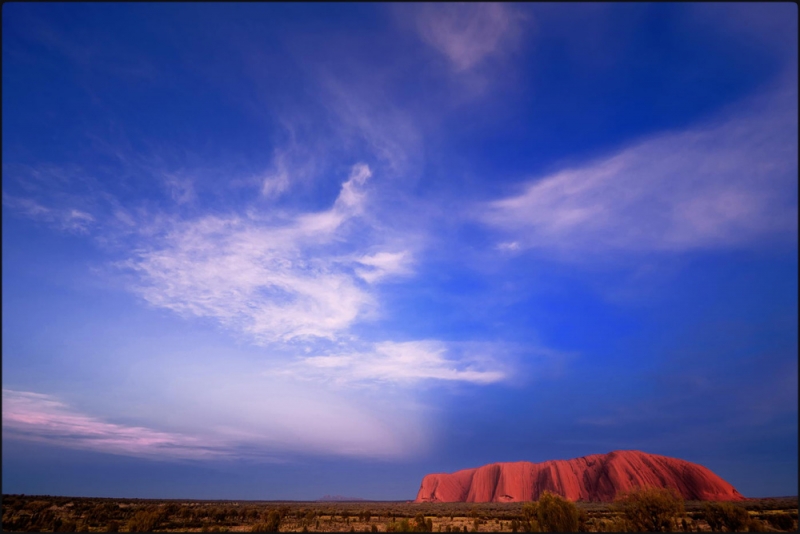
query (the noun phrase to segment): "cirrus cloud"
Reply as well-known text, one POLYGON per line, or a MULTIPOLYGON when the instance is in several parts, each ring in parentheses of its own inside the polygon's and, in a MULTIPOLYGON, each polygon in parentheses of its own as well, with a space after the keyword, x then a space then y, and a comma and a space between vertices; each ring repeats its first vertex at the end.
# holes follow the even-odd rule
POLYGON ((491 57, 503 52, 511 45, 517 33, 520 15, 510 6, 500 3, 459 3, 455 4, 424 4, 416 16, 417 29, 422 40, 446 57, 456 72, 464 72, 476 67, 491 57))
POLYGON ((437 340, 376 343, 364 350, 354 350, 327 355, 316 355, 303 358, 283 369, 284 374, 319 377, 341 383, 391 383, 408 385, 423 380, 457 381, 478 384, 489 384, 507 379, 507 372, 496 359, 475 353, 456 354, 453 346, 437 340))
POLYGON ((313 337, 333 339, 358 319, 366 316, 377 303, 363 282, 375 282, 384 275, 408 273, 409 251, 379 250, 369 255, 350 250, 340 239, 350 230, 349 225, 363 213, 366 196, 364 186, 371 176, 370 167, 360 164, 355 166, 331 209, 265 221, 257 216, 208 216, 195 220, 174 221, 154 243, 142 243, 130 259, 118 264, 137 273, 141 281, 135 289, 150 304, 190 316, 209 317, 262 343, 313 337))
POLYGON ((541 249, 565 259, 585 258, 600 253, 655 251, 670 252, 747 245, 765 236, 796 231, 797 218, 797 122, 796 81, 786 77, 782 86, 730 111, 720 118, 682 131, 660 134, 633 144, 615 153, 585 165, 565 169, 524 184, 519 193, 484 204, 477 217, 504 234, 498 248, 502 250, 541 249))
POLYGON ((2 418, 4 437, 48 443, 66 447, 139 457, 181 459, 205 459, 228 455, 221 443, 215 443, 211 440, 180 434, 160 431, 144 427, 111 423, 76 411, 54 397, 33 392, 19 391, 4 388, 2 418))

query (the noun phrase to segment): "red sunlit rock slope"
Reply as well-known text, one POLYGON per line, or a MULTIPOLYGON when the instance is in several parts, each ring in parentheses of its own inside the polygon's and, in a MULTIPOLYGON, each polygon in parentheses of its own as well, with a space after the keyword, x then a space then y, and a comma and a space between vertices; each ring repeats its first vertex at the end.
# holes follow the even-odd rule
POLYGON ((415 502, 513 502, 537 500, 542 491, 548 490, 573 501, 612 501, 619 494, 640 486, 673 488, 687 500, 735 501, 745 499, 731 485, 703 466, 678 459, 635 451, 616 451, 606 454, 598 454, 570 460, 556 460, 539 463, 523 462, 496 463, 473 469, 466 469, 450 474, 431 474, 424 477, 415 502))

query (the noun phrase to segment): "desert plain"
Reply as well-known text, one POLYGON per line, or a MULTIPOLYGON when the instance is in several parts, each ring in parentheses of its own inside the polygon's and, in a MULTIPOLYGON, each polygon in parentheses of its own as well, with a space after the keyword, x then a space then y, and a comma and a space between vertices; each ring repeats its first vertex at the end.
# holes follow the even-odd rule
MULTIPOLYGON (((263 531, 276 525, 267 523, 278 518, 277 530, 284 532, 370 532, 415 531, 451 532, 524 532, 525 503, 416 503, 408 501, 283 501, 223 501, 122 499, 27 495, 2 495, 2 527, 4 531, 105 532, 113 531, 126 532, 158 531, 163 532, 244 532, 263 531)), ((798 497, 780 497, 776 498, 747 499, 734 505, 745 509, 752 521, 747 529, 768 532, 796 531, 798 523, 798 497)), ((614 503, 576 502, 581 515, 580 530, 590 532, 618 531, 620 512, 614 503)), ((677 531, 712 532, 704 511, 705 502, 685 501, 683 514, 675 524, 677 531)))

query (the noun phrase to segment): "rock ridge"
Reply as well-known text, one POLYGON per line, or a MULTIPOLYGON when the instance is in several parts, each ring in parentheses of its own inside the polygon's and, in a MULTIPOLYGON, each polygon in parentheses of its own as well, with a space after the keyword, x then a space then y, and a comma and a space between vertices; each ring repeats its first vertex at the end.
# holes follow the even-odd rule
POLYGON ((489 464, 481 467, 461 470, 450 474, 439 473, 426 475, 423 479, 415 502, 518 502, 536 500, 546 490, 572 501, 611 502, 620 494, 639 487, 672 488, 686 500, 738 501, 745 499, 733 486, 704 466, 679 459, 631 450, 625 450, 587 456, 570 460, 554 460, 538 463, 522 461, 489 464))

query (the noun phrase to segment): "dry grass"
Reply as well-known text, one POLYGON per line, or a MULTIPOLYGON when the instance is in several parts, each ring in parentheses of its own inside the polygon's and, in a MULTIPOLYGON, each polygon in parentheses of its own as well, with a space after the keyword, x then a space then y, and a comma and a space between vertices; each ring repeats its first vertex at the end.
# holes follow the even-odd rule
MULTIPOLYGON (((371 532, 374 526, 378 532, 385 532, 389 524, 407 519, 413 528, 415 516, 420 513, 431 520, 433 532, 473 530, 477 526, 479 532, 511 532, 513 523, 523 519, 523 503, 465 503, 357 502, 287 502, 102 499, 37 496, 3 495, 2 530, 7 531, 63 531, 108 532, 110 524, 116 524, 122 533, 133 527, 152 527, 155 531, 170 532, 251 532, 254 525, 266 523, 272 510, 281 515, 280 531, 302 532, 304 528, 311 532, 371 532)), ((798 499, 794 497, 779 499, 756 499, 738 503, 768 531, 795 531, 797 527, 798 499), (788 526, 786 514, 792 522, 790 528, 779 528, 788 526)), ((619 513, 612 505, 604 503, 575 503, 586 514, 588 531, 612 530, 619 525, 619 513)), ((686 501, 684 518, 690 531, 711 531, 704 518, 702 502, 686 501)))

